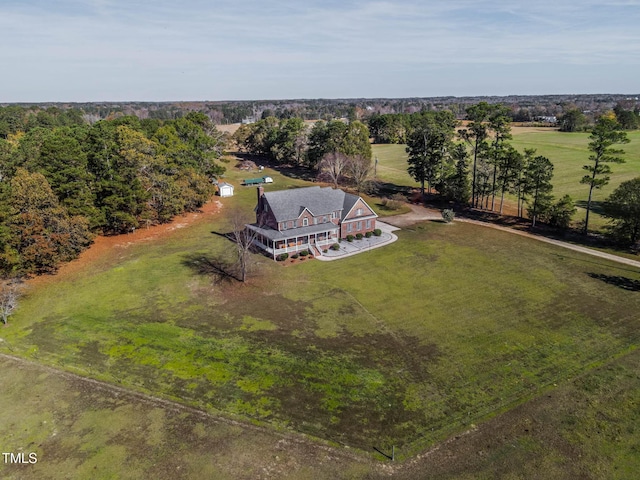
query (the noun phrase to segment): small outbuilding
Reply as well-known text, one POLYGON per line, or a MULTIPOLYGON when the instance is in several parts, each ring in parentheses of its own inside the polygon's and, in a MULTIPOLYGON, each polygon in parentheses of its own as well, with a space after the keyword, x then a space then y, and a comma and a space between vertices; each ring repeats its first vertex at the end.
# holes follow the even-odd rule
POLYGON ((218 193, 220 197, 229 197, 233 196, 234 188, 231 184, 224 182, 220 183, 218 183, 218 193))

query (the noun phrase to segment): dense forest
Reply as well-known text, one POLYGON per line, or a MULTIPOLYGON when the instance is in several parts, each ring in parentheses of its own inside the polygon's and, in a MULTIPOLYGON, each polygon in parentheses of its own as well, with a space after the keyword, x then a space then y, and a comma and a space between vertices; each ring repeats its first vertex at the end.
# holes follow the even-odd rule
POLYGON ((167 222, 180 213, 197 209, 211 197, 214 187, 211 179, 225 170, 218 162, 222 152, 223 139, 207 115, 193 112, 174 120, 143 119, 128 115, 88 124, 80 111, 51 108, 40 110, 12 106, 0 109, 0 272, 5 276, 54 272, 59 263, 72 259, 88 246, 94 234, 115 234, 131 231, 137 227, 167 222))
POLYGON ((174 120, 193 112, 203 112, 216 124, 225 124, 255 121, 273 116, 279 119, 298 118, 305 120, 329 120, 339 118, 366 121, 372 114, 409 114, 418 112, 447 110, 453 112, 459 120, 464 118, 467 107, 483 101, 490 104, 501 104, 506 106, 512 121, 521 122, 549 122, 571 110, 578 110, 591 120, 620 104, 626 109, 637 112, 640 95, 597 94, 567 95, 520 95, 484 97, 436 97, 392 99, 386 98, 352 99, 310 99, 176 102, 110 102, 21 104, 20 106, 42 111, 52 108, 62 110, 76 109, 89 122, 125 115, 133 115, 142 119, 174 120))

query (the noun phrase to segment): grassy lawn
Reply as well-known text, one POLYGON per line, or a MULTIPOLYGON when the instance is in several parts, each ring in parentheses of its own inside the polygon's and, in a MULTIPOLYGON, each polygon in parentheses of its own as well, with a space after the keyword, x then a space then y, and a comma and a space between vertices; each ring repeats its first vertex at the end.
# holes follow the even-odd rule
POLYGON ((373 157, 378 159, 377 172, 377 176, 380 180, 400 186, 406 186, 419 187, 418 182, 415 182, 407 172, 407 154, 405 145, 389 144, 373 144, 372 149, 373 157))
MULTIPOLYGON (((514 128, 512 144, 521 152, 526 148, 536 148, 538 154, 547 156, 555 166, 553 180, 554 190, 553 194, 558 197, 568 194, 580 205, 586 204, 588 193, 588 186, 579 183, 584 174, 583 165, 588 163, 589 152, 587 148, 589 141, 587 133, 564 133, 556 131, 533 131, 528 128, 514 128)), ((598 214, 600 203, 606 199, 621 182, 640 176, 640 131, 627 132, 631 143, 621 146, 625 151, 626 164, 611 164, 612 172, 610 183, 601 190, 594 191, 594 214, 591 220, 594 229, 606 225, 606 220, 598 214)), ((407 165, 406 160, 407 156, 404 145, 373 145, 373 155, 378 157, 378 176, 381 180, 398 185, 418 186, 406 172, 407 165)), ((578 221, 584 219, 584 209, 580 208, 573 220, 578 221)))
MULTIPOLYGON (((152 478, 160 480, 182 478, 255 479, 267 473, 275 478, 306 479, 366 479, 389 478, 390 471, 363 458, 353 458, 290 439, 276 432, 236 425, 94 385, 33 365, 25 365, 0 358, 0 377, 9 388, 0 388, 0 434, 5 452, 36 452, 39 462, 34 465, 0 465, 0 476, 5 479, 128 478, 152 478)), ((640 418, 637 406, 640 401, 640 350, 635 350, 486 422, 432 451, 427 457, 404 465, 396 464, 393 479, 434 479, 589 478, 606 480, 635 478, 640 465, 639 444, 640 418)))
MULTIPOLYGON (((589 152, 587 147, 589 142, 588 133, 566 133, 554 131, 546 132, 529 132, 519 133, 518 129, 514 128, 513 144, 520 152, 527 148, 536 148, 538 154, 548 157, 554 165, 553 192, 556 197, 568 194, 581 205, 586 205, 588 194, 588 185, 581 184, 580 180, 586 173, 582 167, 588 163, 589 152)), ((626 153, 624 157, 627 163, 621 164, 611 164, 612 173, 610 183, 601 190, 594 190, 593 200, 594 204, 593 228, 600 227, 606 224, 606 220, 596 213, 600 210, 600 204, 623 182, 640 176, 640 131, 627 132, 631 143, 617 147, 624 149, 626 153)), ((579 207, 579 211, 574 218, 580 220, 584 219, 584 209, 579 207)))
POLYGON ((33 365, 23 365, 7 359, 0 359, 0 376, 7 387, 0 389, 0 435, 3 452, 34 452, 37 456, 37 464, 0 464, 0 477, 5 480, 36 479, 58 480, 67 479, 134 479, 148 478, 156 480, 195 479, 234 479, 278 478, 296 480, 371 478, 372 465, 364 459, 356 460, 317 448, 306 442, 298 442, 277 433, 216 420, 194 412, 104 388, 33 365))
MULTIPOLYGON (((87 268, 33 288, 10 324, 1 333, 0 351, 16 354, 234 418, 241 418, 280 429, 305 433, 337 445, 348 445, 370 453, 374 446, 385 449, 395 445, 400 458, 406 458, 449 435, 503 411, 638 344, 640 298, 637 291, 619 288, 640 283, 640 272, 527 239, 468 224, 427 223, 399 233, 399 242, 371 252, 332 263, 309 261, 288 268, 257 255, 258 270, 249 284, 217 283, 198 273, 198 260, 224 256, 231 246, 214 232, 226 231, 224 219, 196 224, 158 242, 136 245, 113 252, 95 268, 87 268)), ((222 200, 226 207, 254 208, 255 189, 238 187, 236 197, 222 200)), ((302 184, 275 174, 273 189, 302 184)), ((231 173, 228 179, 235 183, 240 174, 231 173)))

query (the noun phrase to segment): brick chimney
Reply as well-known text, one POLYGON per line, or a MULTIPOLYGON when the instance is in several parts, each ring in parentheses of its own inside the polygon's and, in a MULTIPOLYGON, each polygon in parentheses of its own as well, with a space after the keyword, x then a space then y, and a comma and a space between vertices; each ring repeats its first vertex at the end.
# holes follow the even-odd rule
POLYGON ((263 214, 264 215, 263 209, 264 209, 263 203, 264 189, 262 186, 257 186, 257 204, 255 209, 256 215, 256 222, 261 226, 264 222, 263 214))

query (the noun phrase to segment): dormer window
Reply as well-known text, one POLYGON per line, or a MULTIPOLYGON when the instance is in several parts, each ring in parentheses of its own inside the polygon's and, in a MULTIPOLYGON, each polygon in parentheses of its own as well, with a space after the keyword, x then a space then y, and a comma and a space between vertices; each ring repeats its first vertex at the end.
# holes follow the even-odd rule
POLYGON ((308 218, 303 218, 303 222, 302 223, 303 227, 309 226, 308 225, 308 218))

